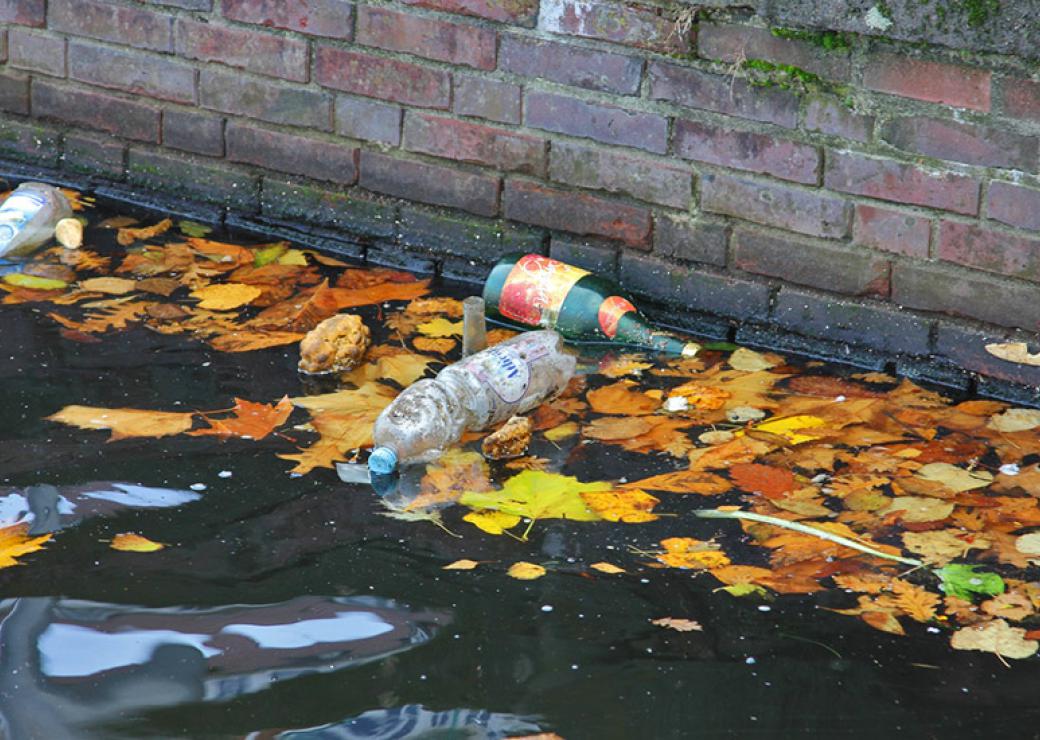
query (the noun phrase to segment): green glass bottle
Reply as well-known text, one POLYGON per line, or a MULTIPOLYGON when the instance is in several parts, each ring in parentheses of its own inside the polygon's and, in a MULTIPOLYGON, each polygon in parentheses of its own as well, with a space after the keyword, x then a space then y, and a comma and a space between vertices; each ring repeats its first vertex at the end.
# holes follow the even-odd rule
POLYGON ((566 338, 580 340, 602 340, 641 346, 650 350, 688 356, 694 356, 701 346, 652 327, 614 283, 580 268, 541 255, 514 253, 503 257, 492 270, 485 284, 483 295, 488 315, 530 326, 554 329, 566 338))

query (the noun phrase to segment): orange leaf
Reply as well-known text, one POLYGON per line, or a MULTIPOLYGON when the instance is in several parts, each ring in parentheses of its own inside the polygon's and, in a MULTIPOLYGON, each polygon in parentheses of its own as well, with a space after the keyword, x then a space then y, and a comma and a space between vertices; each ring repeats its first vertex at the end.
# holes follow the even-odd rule
POLYGON ((138 552, 152 552, 160 550, 164 548, 165 544, 152 541, 140 535, 132 533, 122 533, 114 536, 110 546, 113 549, 121 551, 138 552))
POLYGON ((306 335, 302 333, 281 331, 254 331, 242 330, 214 337, 207 341, 215 349, 226 352, 244 352, 257 350, 299 342, 306 335))
POLYGON ((593 411, 603 414, 615 414, 636 415, 649 414, 658 409, 661 404, 659 399, 642 392, 637 384, 629 380, 622 381, 587 392, 587 399, 593 411))
POLYGON ((174 435, 184 432, 191 428, 193 414, 182 412, 168 412, 132 409, 115 409, 70 405, 45 419, 84 429, 108 429, 112 432, 109 442, 131 437, 160 437, 174 435))
POLYGON ((620 490, 601 492, 580 492, 587 506, 604 519, 611 521, 629 523, 642 523, 656 520, 657 516, 652 513, 652 509, 659 503, 659 499, 640 490, 620 490))
POLYGON ((742 463, 731 466, 730 471, 730 478, 741 488, 750 493, 759 493, 771 499, 777 499, 795 489, 795 477, 791 471, 756 463, 742 463))
POLYGON ((0 528, 0 568, 4 568, 19 564, 16 558, 42 549, 44 544, 51 539, 53 534, 49 533, 33 538, 28 537, 29 525, 26 521, 6 527, 0 528))
POLYGON ((138 228, 119 228, 117 235, 117 242, 123 246, 128 246, 135 241, 140 240, 149 239, 163 234, 171 228, 173 223, 169 217, 151 226, 138 228))
POLYGON ((717 475, 710 473, 685 470, 659 475, 623 484, 619 487, 630 488, 647 489, 682 494, 716 495, 730 491, 732 487, 729 482, 717 475))
POLYGON ((868 611, 859 616, 865 623, 878 630, 892 634, 903 636, 905 632, 903 628, 895 617, 889 611, 868 611))
POLYGON ((286 395, 275 405, 256 403, 242 399, 236 398, 232 417, 216 420, 205 414, 203 416, 211 427, 190 432, 191 436, 218 436, 225 437, 234 436, 257 440, 265 438, 277 427, 285 423, 292 411, 293 405, 286 395))

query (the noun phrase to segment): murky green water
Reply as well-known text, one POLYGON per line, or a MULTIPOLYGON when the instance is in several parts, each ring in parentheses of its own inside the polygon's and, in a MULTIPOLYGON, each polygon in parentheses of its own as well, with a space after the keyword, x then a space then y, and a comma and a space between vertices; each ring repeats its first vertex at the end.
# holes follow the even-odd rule
MULTIPOLYGON (((495 738, 554 732, 565 738, 863 737, 1031 737, 1037 734, 1036 688, 1040 673, 1035 659, 1006 668, 993 656, 957 652, 916 624, 907 638, 890 637, 823 609, 831 596, 738 599, 714 590, 718 583, 685 571, 642 568, 628 550, 677 533, 702 537, 736 535, 736 525, 674 520, 633 527, 558 521, 539 523, 527 543, 484 534, 459 521, 463 511, 447 510, 444 519, 460 540, 431 525, 386 519, 371 488, 341 483, 329 469, 292 479, 276 453, 294 451, 290 441, 274 436, 259 442, 181 436, 105 443, 109 433, 58 426, 42 419, 68 404, 182 410, 227 408, 235 396, 264 402, 305 392, 291 348, 225 355, 183 336, 163 336, 139 328, 109 335, 98 345, 60 338, 59 327, 30 305, 0 307, 0 410, 0 514, 7 522, 29 507, 40 531, 58 528, 47 548, 0 572, 0 716, 10 738, 137 737, 495 738), (529 583, 508 579, 501 568, 447 573, 442 566, 459 558, 508 563, 520 560, 555 564, 550 576, 529 583), (106 542, 118 532, 141 532, 172 547, 149 555, 113 551, 106 542), (680 633, 653 626, 648 620, 665 616, 698 620, 704 631, 680 633), (605 558, 625 563, 629 574, 607 577, 586 567, 605 558)), ((561 460, 561 471, 589 480, 641 473, 647 462, 636 455, 580 447, 561 460)), ((441 285, 437 292, 464 295, 461 286, 441 285)))

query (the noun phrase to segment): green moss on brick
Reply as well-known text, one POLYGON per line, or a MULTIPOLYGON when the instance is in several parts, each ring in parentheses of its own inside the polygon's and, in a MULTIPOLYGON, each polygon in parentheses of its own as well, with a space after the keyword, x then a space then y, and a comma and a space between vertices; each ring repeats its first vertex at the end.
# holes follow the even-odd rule
POLYGON ((824 31, 816 31, 778 27, 770 28, 772 35, 779 38, 806 41, 820 48, 830 51, 843 51, 851 48, 850 34, 828 30, 824 31))

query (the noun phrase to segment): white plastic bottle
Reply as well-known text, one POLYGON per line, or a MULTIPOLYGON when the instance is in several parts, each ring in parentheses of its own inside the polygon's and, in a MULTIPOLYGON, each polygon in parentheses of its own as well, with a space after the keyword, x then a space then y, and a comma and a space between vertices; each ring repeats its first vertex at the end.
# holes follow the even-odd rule
POLYGON ((18 257, 26 255, 44 243, 54 235, 55 226, 61 219, 71 217, 73 212, 68 200, 57 188, 43 183, 31 182, 19 185, 0 206, 0 258, 18 257))
POLYGON ((533 409, 545 400, 561 392, 574 374, 576 362, 574 357, 563 350, 561 337, 555 331, 545 330, 525 333, 470 356, 442 370, 435 378, 419 380, 400 394, 377 418, 373 432, 375 447, 368 461, 372 475, 390 474, 401 464, 430 461, 440 455, 446 447, 459 440, 465 430, 481 430, 533 409))

